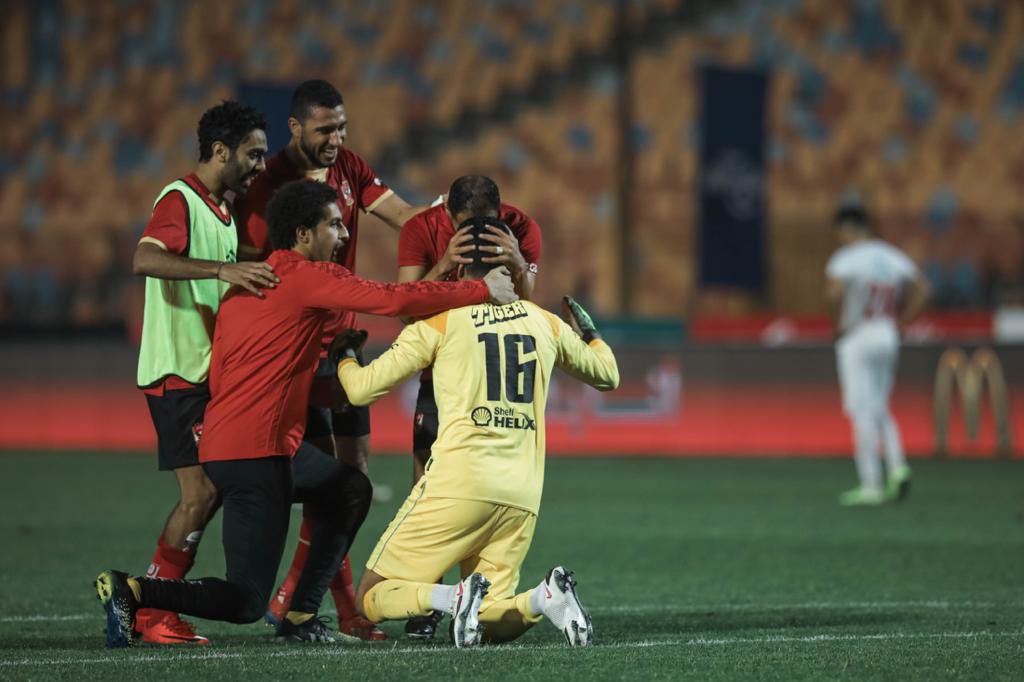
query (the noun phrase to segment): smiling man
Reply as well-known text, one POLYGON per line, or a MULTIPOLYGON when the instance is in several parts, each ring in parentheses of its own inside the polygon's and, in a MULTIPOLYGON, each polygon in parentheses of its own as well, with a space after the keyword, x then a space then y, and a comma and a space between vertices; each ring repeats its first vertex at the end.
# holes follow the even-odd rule
MULTIPOLYGON (((411 207, 383 183, 366 161, 344 146, 348 130, 348 119, 341 93, 325 80, 310 80, 299 85, 293 94, 288 123, 292 137, 287 146, 267 161, 267 170, 256 179, 251 189, 238 204, 240 255, 242 259, 263 259, 270 250, 267 208, 270 199, 281 186, 290 181, 303 178, 319 181, 334 190, 336 203, 349 238, 332 257, 332 261, 355 273, 360 213, 371 213, 397 231, 414 215, 427 207, 411 207)), ((314 381, 307 420, 306 439, 312 444, 366 473, 369 448, 370 414, 367 407, 355 407, 338 401, 333 369, 323 362, 314 381)), ((350 566, 347 557, 330 589, 338 609, 339 628, 343 633, 367 639, 384 639, 384 633, 359 617, 356 611, 350 566)), ((300 528, 300 543, 291 568, 267 611, 268 621, 276 624, 287 611, 292 591, 300 578, 308 546, 310 525, 307 519, 300 528)), ((325 327, 321 357, 326 357, 326 348, 338 331, 356 326, 355 313, 348 311, 337 314, 325 327)))
MULTIPOLYGON (((134 274, 146 276, 145 307, 137 383, 146 395, 158 441, 159 469, 174 471, 180 490, 180 499, 168 517, 147 575, 163 578, 183 578, 193 564, 200 537, 217 504, 216 492, 199 465, 197 444, 202 427, 205 408, 210 399, 208 380, 215 317, 223 294, 233 283, 259 296, 262 288, 273 288, 277 280, 267 263, 237 263, 237 231, 224 193, 244 194, 257 174, 263 170, 267 146, 264 116, 245 104, 228 101, 206 111, 198 124, 199 162, 194 172, 167 185, 157 198, 151 218, 132 258, 134 274)), ((141 612, 137 624, 144 642, 166 644, 205 644, 209 642, 173 612, 141 612)))
POLYGON ((362 280, 331 260, 348 236, 332 188, 302 179, 284 185, 267 208, 274 251, 267 258, 280 282, 260 296, 237 286, 228 292, 220 307, 209 373, 211 393, 198 459, 223 504, 223 541, 227 579, 207 578, 196 580, 133 578, 116 571, 106 571, 96 580, 97 593, 107 612, 107 647, 130 647, 135 641, 133 626, 137 608, 155 608, 236 623, 251 623, 264 614, 284 547, 292 501, 302 501, 311 524, 307 563, 287 613, 278 621, 277 636, 286 642, 331 643, 339 641, 316 615, 324 594, 365 515, 371 491, 366 475, 303 442, 310 388, 319 359, 323 327, 342 310, 390 316, 424 316, 452 308, 488 302, 504 305, 517 299, 507 270, 489 272, 480 282, 386 284, 362 280))

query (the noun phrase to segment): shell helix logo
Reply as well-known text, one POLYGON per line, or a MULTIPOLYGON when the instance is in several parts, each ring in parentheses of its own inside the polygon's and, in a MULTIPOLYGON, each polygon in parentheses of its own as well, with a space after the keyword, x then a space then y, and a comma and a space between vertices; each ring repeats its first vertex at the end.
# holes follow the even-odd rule
POLYGON ((492 420, 492 412, 486 407, 481 406, 474 409, 471 413, 471 418, 474 424, 478 427, 484 427, 489 425, 492 420))
POLYGON ((496 428, 536 431, 535 419, 521 413, 516 413, 514 409, 497 406, 492 410, 483 406, 473 409, 470 416, 474 424, 478 427, 492 426, 496 428))

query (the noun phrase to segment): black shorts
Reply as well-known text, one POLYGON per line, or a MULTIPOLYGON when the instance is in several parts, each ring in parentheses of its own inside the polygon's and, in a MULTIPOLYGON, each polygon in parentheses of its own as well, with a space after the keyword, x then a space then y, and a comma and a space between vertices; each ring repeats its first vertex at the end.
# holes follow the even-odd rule
MULTIPOLYGON (((305 438, 314 439, 330 435, 338 437, 362 437, 370 434, 370 414, 368 406, 356 406, 348 405, 341 411, 336 411, 329 408, 310 405, 307 409, 307 420, 305 434, 305 438)), ((318 378, 327 377, 335 377, 335 370, 327 358, 322 358, 315 373, 318 378)))
POLYGON ((434 393, 432 380, 421 380, 420 387, 417 399, 413 423, 413 445, 414 451, 429 451, 437 437, 439 424, 438 419, 438 411, 434 393))
POLYGON ((205 409, 211 398, 208 386, 200 386, 195 388, 166 390, 163 396, 145 394, 158 439, 158 468, 163 471, 198 465, 198 444, 202 431, 205 409))

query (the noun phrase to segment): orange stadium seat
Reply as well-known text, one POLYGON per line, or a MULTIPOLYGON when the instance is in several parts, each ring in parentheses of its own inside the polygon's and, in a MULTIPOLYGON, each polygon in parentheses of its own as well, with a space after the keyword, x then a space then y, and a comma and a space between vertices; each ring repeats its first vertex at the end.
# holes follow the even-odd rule
MULTIPOLYGON (((1024 6, 1008 0, 860 3, 853 0, 762 3, 746 0, 713 11, 700 22, 638 49, 632 67, 636 186, 632 213, 639 313, 685 315, 694 294, 698 164, 699 68, 703 63, 769 68, 767 205, 772 233, 771 304, 795 312, 816 309, 820 268, 805 265, 829 250, 827 225, 838 197, 855 187, 868 199, 884 231, 942 277, 949 275, 948 241, 973 234, 985 248, 966 249, 956 267, 1005 273, 1020 265, 1020 250, 994 247, 1002 239, 1017 245, 1024 208, 1024 61, 1018 49, 1024 30, 1024 6)), ((0 135, 0 231, 41 235, 25 249, 33 254, 54 233, 135 236, 147 219, 152 199, 169 176, 186 172, 195 161, 194 122, 208 105, 232 95, 239 80, 291 82, 325 76, 342 88, 353 124, 349 144, 372 161, 416 126, 452 126, 465 111, 501 108, 504 95, 527 89, 543 70, 563 71, 574 58, 608 52, 616 36, 613 4, 538 0, 532 3, 419 0, 327 3, 314 15, 298 0, 278 2, 163 3, 147 0, 124 7, 81 0, 60 0, 56 35, 43 45, 26 3, 7 3, 2 11, 3 61, 0 76, 6 125, 0 135)), ((488 172, 500 181, 505 197, 542 220, 547 265, 540 292, 553 303, 561 291, 588 290, 603 311, 615 311, 619 264, 614 163, 617 145, 615 79, 599 69, 546 102, 519 106, 514 120, 487 124, 477 136, 446 146, 433 159, 404 163, 389 181, 418 200, 433 197, 460 173, 488 172)), ((363 243, 373 275, 390 276, 394 263, 394 236, 387 230, 363 243)), ((680 8, 680 0, 659 0, 631 5, 631 24, 640 26, 649 12, 680 8)), ((84 237, 92 253, 103 249, 84 237)))

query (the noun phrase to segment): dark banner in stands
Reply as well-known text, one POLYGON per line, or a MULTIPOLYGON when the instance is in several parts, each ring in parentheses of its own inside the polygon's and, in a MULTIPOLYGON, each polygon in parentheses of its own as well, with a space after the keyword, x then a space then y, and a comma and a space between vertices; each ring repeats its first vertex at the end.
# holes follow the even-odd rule
POLYGON ((765 281, 764 225, 765 159, 764 109, 768 78, 762 70, 731 70, 709 67, 701 71, 702 98, 700 165, 700 280, 704 285, 731 286, 754 291, 762 291, 765 281))
POLYGON ((267 120, 268 158, 284 147, 291 140, 291 134, 288 127, 292 94, 298 83, 293 86, 287 85, 260 83, 242 83, 239 88, 239 100, 255 108, 264 114, 267 120))

